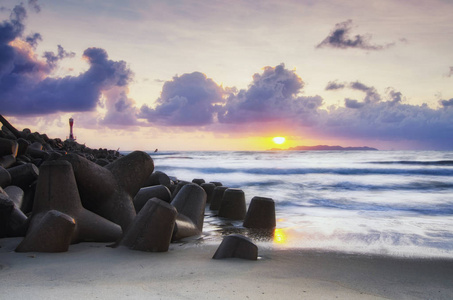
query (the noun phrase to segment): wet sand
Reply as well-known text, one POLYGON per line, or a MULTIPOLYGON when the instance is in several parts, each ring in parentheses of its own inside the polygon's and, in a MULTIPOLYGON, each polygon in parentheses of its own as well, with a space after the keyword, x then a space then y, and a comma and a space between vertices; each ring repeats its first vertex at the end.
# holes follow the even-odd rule
POLYGON ((199 243, 171 244, 169 252, 149 253, 120 248, 112 249, 101 243, 83 243, 71 245, 67 253, 15 253, 14 249, 21 239, 17 238, 0 239, 0 299, 123 299, 127 298, 134 299, 450 299, 453 295, 453 259, 411 259, 301 250, 284 250, 277 247, 259 247, 259 261, 250 261, 235 259, 216 260, 210 259, 219 245, 214 243, 199 243))

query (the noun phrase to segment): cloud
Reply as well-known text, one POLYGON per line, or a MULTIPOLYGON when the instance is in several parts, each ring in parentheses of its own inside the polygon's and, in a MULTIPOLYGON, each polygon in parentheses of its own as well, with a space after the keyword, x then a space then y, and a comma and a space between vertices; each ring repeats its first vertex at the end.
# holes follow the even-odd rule
MULTIPOLYGON (((58 61, 68 57, 74 57, 75 55, 75 53, 73 52, 69 52, 65 51, 63 47, 60 45, 58 45, 58 53, 56 54, 53 52, 48 51, 44 52, 43 56, 46 60, 48 65, 52 67, 55 67, 58 61)), ((38 33, 39 37, 41 36, 38 33)), ((28 43, 28 39, 27 37, 27 41, 28 43)))
POLYGON ((285 119, 292 119, 296 116, 308 115, 318 107, 322 105, 322 98, 318 96, 310 97, 297 97, 303 87, 304 83, 300 77, 293 71, 286 69, 283 63, 275 67, 265 67, 262 74, 254 73, 252 83, 245 89, 230 94, 227 99, 226 105, 221 108, 218 118, 221 123, 238 123, 261 122, 272 122, 285 119))
POLYGON ((27 36, 25 40, 31 47, 35 49, 37 47, 38 43, 38 41, 42 41, 42 37, 41 34, 37 33, 33 33, 35 34, 29 34, 31 35, 27 36))
POLYGON ((39 13, 41 10, 41 8, 39 4, 38 5, 38 0, 28 0, 28 4, 30 8, 34 10, 34 12, 39 13))
POLYGON ((40 60, 33 51, 32 45, 42 36, 38 33, 25 41, 21 39, 24 29, 24 21, 27 15, 23 4, 17 6, 12 10, 9 20, 3 21, 0 25, 0 105, 2 113, 11 115, 46 114, 57 112, 74 112, 95 110, 102 92, 116 86, 125 86, 131 81, 133 74, 124 61, 117 62, 108 59, 107 51, 99 48, 88 48, 83 55, 89 64, 89 69, 78 76, 68 76, 60 78, 54 78, 50 76, 57 62, 63 58, 74 56, 72 52, 65 51, 62 46, 58 46, 58 53, 48 52, 44 54, 46 61, 40 60))
POLYGON ((139 117, 146 119, 151 123, 169 126, 199 126, 208 125, 214 122, 215 115, 218 109, 218 105, 224 102, 224 89, 204 74, 199 72, 195 72, 174 77, 171 81, 167 81, 163 86, 160 98, 157 101, 157 105, 154 109, 144 104, 140 109, 139 117))
POLYGON ((368 34, 362 35, 357 34, 351 39, 350 35, 352 28, 352 20, 348 20, 341 23, 337 23, 334 28, 331 32, 321 43, 316 46, 316 48, 320 48, 327 47, 343 49, 354 48, 366 50, 381 50, 385 49, 394 45, 394 43, 390 43, 385 45, 375 45, 370 42, 372 36, 368 34))
POLYGON ((339 83, 336 81, 329 81, 325 89, 326 91, 331 90, 336 90, 345 88, 346 84, 344 83, 339 83))
POLYGON ((441 100, 440 102, 443 107, 453 107, 453 97, 452 99, 446 100, 441 100))

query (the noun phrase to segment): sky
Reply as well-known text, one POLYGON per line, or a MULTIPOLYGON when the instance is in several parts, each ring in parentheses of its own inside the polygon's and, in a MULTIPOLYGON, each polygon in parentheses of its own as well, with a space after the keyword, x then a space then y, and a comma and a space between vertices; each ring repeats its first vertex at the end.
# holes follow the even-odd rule
POLYGON ((68 118, 74 118, 74 132, 78 142, 93 148, 132 150, 259 150, 316 145, 367 146, 385 150, 453 150, 453 0, 386 0, 374 1, 352 0, 229 0, 188 0, 162 1, 154 0, 106 1, 84 0, 3 0, 0 4, 0 112, 19 130, 26 128, 65 140, 69 134, 68 118), (271 143, 274 136, 286 137, 286 142, 280 146, 271 143))

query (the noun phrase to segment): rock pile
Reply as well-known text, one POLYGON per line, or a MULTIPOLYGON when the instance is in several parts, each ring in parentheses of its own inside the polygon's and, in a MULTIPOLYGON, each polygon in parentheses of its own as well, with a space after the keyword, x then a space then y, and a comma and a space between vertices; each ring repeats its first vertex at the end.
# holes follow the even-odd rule
MULTIPOLYGON (((244 221, 244 227, 275 229, 275 206, 272 199, 255 197, 247 212, 243 190, 227 188, 218 182, 207 183, 202 179, 194 179, 190 182, 177 180, 159 171, 154 171, 153 159, 146 152, 136 151, 124 156, 117 151, 104 149, 91 149, 74 141, 47 138, 45 134, 33 133, 27 129, 19 131, 0 115, 0 121, 3 125, 0 131, 0 237, 24 237, 15 251, 22 252, 58 252, 67 251, 70 244, 87 241, 100 242, 115 242, 114 247, 127 247, 134 250, 158 252, 167 251, 171 242, 202 234, 206 205, 210 202, 210 209, 219 212, 218 217, 244 221)), ((222 249, 216 254, 216 258, 233 257, 256 259, 257 247, 250 241, 235 235, 222 243, 222 249)))

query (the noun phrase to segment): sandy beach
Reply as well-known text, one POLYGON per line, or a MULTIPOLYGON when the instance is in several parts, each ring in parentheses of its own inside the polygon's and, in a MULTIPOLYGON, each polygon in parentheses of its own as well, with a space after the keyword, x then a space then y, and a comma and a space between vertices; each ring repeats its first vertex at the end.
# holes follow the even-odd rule
POLYGON ((438 259, 411 259, 336 253, 327 253, 302 250, 286 250, 271 246, 259 247, 259 261, 235 259, 214 260, 210 259, 218 246, 213 243, 173 243, 167 253, 150 253, 130 250, 126 248, 109 248, 105 243, 83 243, 71 245, 67 253, 15 253, 14 249, 21 239, 17 238, 0 239, 0 286, 2 299, 137 299, 451 299, 453 292, 453 260, 438 259))

